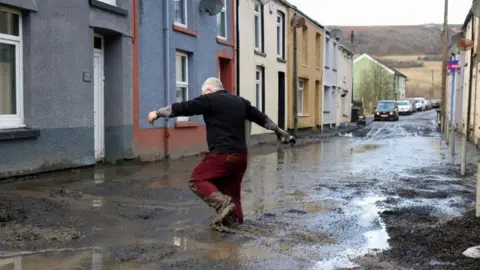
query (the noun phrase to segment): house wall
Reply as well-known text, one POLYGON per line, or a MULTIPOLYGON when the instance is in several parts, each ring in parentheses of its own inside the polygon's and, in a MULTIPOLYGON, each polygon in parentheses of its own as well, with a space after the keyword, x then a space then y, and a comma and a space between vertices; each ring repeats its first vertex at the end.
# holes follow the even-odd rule
POLYGON ((338 125, 343 122, 345 123, 349 123, 351 119, 352 90, 353 68, 353 55, 349 52, 343 49, 340 49, 339 56, 339 66, 337 80, 337 87, 338 85, 340 95, 338 96, 340 107, 339 114, 337 114, 336 124, 338 125), (341 93, 342 94, 346 93, 345 97, 341 97, 341 93))
MULTIPOLYGON (((471 105, 474 105, 474 99, 469 101, 469 90, 470 72, 470 68, 471 51, 465 51, 465 59, 463 87, 464 91, 463 92, 463 98, 462 105, 463 103, 462 118, 462 133, 466 135, 467 129, 468 104, 471 101, 471 105)), ((468 23, 465 34, 469 38, 472 34, 472 24, 468 23)), ((471 110, 470 127, 473 128, 473 110, 471 110)), ((474 97, 474 95, 471 96, 474 97)))
POLYGON ((406 81, 405 77, 399 76, 398 93, 398 98, 401 99, 405 98, 406 85, 406 81))
POLYGON ((132 86, 131 67, 131 0, 117 0, 118 7, 107 9, 91 5, 89 1, 60 1, 0 0, 0 4, 22 12, 23 52, 23 69, 22 75, 24 125, 29 129, 0 129, 0 178, 5 177, 95 164, 94 148, 93 47, 94 32, 104 34, 107 45, 105 49, 105 128, 106 160, 113 160, 132 157, 132 146, 131 127, 132 123, 131 106, 131 90, 132 86))
MULTIPOLYGON (((279 2, 275 1, 263 6, 263 17, 264 29, 263 34, 264 52, 255 52, 254 11, 254 1, 240 1, 239 8, 240 26, 240 75, 241 79, 240 88, 240 95, 251 102, 254 107, 257 103, 256 86, 255 74, 257 65, 263 67, 264 71, 264 80, 263 84, 264 88, 264 111, 273 121, 278 122, 279 116, 279 72, 285 72, 285 92, 289 89, 287 84, 291 81, 287 77, 287 67, 285 62, 293 58, 287 57, 287 49, 289 46, 285 40, 285 59, 280 59, 277 55, 277 11, 283 12, 284 16, 285 37, 289 35, 287 28, 289 25, 287 8, 279 2)), ((254 124, 253 123, 251 131, 251 135, 261 134, 274 133, 254 124)), ((286 108, 287 104, 287 97, 283 105, 285 109, 283 119, 287 119, 287 112, 286 108)))
POLYGON ((322 125, 335 124, 339 113, 339 90, 337 87, 337 74, 339 66, 339 45, 336 39, 332 37, 328 34, 325 35, 324 58, 324 73, 323 71, 324 83, 322 92, 323 94, 323 118, 322 125))
MULTIPOLYGON (((464 81, 464 76, 465 68, 461 68, 458 74, 457 79, 455 95, 455 105, 454 112, 455 110, 455 115, 454 119, 457 130, 461 132, 462 122, 462 111, 463 103, 462 105, 463 99, 463 93, 465 90, 463 87, 464 84, 463 79, 464 81)), ((461 53, 457 55, 457 60, 458 59, 461 66, 464 67, 465 59, 465 54, 466 53, 462 52, 461 53)), ((455 48, 456 50, 456 45, 455 48)))
MULTIPOLYGON (((306 28, 297 28, 297 55, 298 77, 306 80, 305 84, 304 99, 305 113, 298 116, 298 128, 308 128, 320 125, 323 121, 323 88, 323 55, 324 39, 325 31, 308 20, 306 20, 306 28)), ((287 86, 288 92, 287 98, 288 102, 288 128, 294 128, 294 119, 293 94, 297 92, 292 91, 293 85, 293 71, 294 65, 293 61, 288 61, 288 71, 289 85, 287 86)), ((288 59, 293 59, 293 28, 288 26, 288 40, 287 44, 288 50, 288 59)), ((288 22, 292 19, 296 11, 289 8, 288 15, 288 22)))
MULTIPOLYGON (((194 154, 207 150, 205 124, 202 116, 192 116, 188 122, 180 122, 176 119, 171 119, 166 122, 160 120, 153 126, 148 123, 146 119, 148 112, 176 102, 176 50, 188 54, 188 99, 192 99, 201 95, 201 86, 206 78, 218 76, 219 66, 219 58, 232 59, 230 64, 234 66, 234 39, 235 29, 233 24, 235 0, 228 0, 226 5, 227 11, 227 41, 217 39, 217 33, 216 16, 211 16, 199 11, 199 1, 187 1, 187 28, 175 26, 173 16, 174 12, 173 5, 169 3, 169 11, 164 11, 164 1, 141 1, 137 11, 138 17, 136 24, 138 35, 136 49, 138 61, 135 68, 134 77, 138 77, 138 84, 134 88, 135 103, 134 132, 134 145, 135 154, 143 160, 152 160, 162 158, 166 156, 175 157, 194 154), (166 56, 164 50, 165 40, 168 36, 170 48, 166 56), (171 15, 167 26, 164 22, 164 17, 167 13, 171 15), (166 78, 170 84, 169 90, 164 87, 166 78), (167 69, 164 68, 167 57, 170 61, 167 69), (167 101, 165 91, 169 91, 169 97, 167 101)), ((229 75, 234 79, 234 67, 229 75)), ((232 93, 236 89, 226 89, 232 93)))

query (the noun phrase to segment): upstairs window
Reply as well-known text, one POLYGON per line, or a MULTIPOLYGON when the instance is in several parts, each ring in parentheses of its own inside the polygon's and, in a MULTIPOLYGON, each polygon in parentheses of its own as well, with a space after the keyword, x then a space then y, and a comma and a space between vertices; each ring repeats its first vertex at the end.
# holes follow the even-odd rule
POLYGON ((226 4, 227 0, 223 0, 223 7, 220 13, 218 14, 217 15, 217 36, 223 39, 227 39, 227 18, 226 9, 227 11, 226 4))
POLYGON ((285 59, 285 39, 284 35, 285 27, 284 22, 285 16, 283 12, 279 11, 277 11, 277 20, 276 24, 277 36, 277 57, 281 59, 285 59))
MULTIPOLYGON (((173 0, 174 6, 174 20, 175 24, 187 27, 187 8, 186 1, 188 0, 173 0)), ((168 0, 164 0, 166 1, 168 0)))
POLYGON ((255 50, 259 51, 263 51, 263 5, 256 3, 254 9, 254 24, 255 30, 254 28, 255 40, 255 50))

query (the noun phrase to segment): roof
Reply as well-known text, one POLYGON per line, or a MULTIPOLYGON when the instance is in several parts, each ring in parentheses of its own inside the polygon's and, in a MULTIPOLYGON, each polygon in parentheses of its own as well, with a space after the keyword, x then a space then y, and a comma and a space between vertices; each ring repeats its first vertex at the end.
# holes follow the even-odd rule
POLYGON ((366 58, 372 61, 381 66, 388 71, 393 74, 395 74, 406 78, 408 77, 396 69, 386 64, 380 60, 373 57, 365 53, 355 59, 354 62, 355 63, 364 58, 366 58))
MULTIPOLYGON (((304 13, 300 10, 294 5, 285 0, 276 0, 279 2, 285 5, 295 11, 295 13, 297 13, 303 16, 304 17, 313 24, 326 32, 327 35, 330 35, 330 30, 326 28, 321 24, 304 13)), ((341 44, 339 43, 342 48, 351 54, 353 54, 353 52, 352 51, 341 44)), ((340 38, 336 37, 336 41, 340 41, 340 38)))
POLYGON ((394 71, 394 73, 403 77, 407 78, 408 77, 396 69, 387 64, 384 63, 380 60, 376 58, 372 57, 373 58, 379 62, 383 63, 386 66, 390 69, 394 71))

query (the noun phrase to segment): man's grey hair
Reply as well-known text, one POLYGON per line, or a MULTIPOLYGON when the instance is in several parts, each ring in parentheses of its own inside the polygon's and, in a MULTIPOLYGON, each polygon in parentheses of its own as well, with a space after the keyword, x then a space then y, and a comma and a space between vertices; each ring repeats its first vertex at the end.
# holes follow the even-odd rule
POLYGON ((202 86, 202 94, 207 94, 215 92, 220 90, 224 90, 223 84, 222 83, 220 79, 213 77, 211 77, 206 80, 205 81, 202 86))

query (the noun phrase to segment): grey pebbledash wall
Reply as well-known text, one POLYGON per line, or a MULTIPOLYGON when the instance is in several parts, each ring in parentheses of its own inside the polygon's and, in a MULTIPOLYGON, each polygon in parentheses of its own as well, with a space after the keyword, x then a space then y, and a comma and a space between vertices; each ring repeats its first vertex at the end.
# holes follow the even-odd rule
POLYGON ((58 169, 68 168, 95 164, 94 151, 93 116, 93 34, 97 32, 105 35, 105 127, 106 161, 113 161, 132 157, 132 79, 131 0, 117 0, 117 7, 111 7, 95 0, 0 0, 0 5, 22 11, 23 39, 24 117, 30 133, 20 130, 0 130, 0 178, 58 169), (92 81, 83 81, 83 72, 91 73, 92 81), (28 136, 15 136, 23 132, 28 136))

